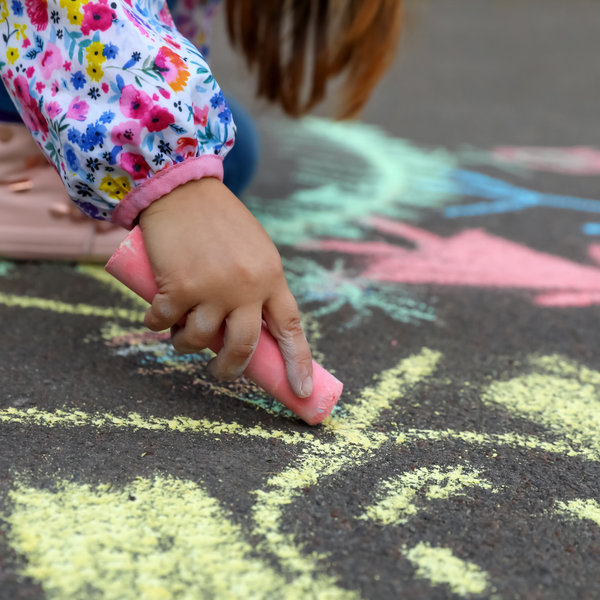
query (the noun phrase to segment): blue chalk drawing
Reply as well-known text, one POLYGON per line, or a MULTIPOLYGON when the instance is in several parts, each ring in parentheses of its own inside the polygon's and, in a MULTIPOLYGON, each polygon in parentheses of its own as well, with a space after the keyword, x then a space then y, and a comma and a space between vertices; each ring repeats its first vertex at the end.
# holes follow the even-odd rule
POLYGON ((474 197, 485 198, 492 201, 473 204, 447 207, 444 211, 445 216, 450 218, 478 216, 519 211, 534 207, 548 207, 600 214, 600 201, 560 195, 547 194, 520 187, 480 173, 456 169, 453 175, 462 195, 474 197))
POLYGON ((600 234, 600 223, 584 223, 581 228, 582 232, 586 235, 593 236, 599 236, 600 234))

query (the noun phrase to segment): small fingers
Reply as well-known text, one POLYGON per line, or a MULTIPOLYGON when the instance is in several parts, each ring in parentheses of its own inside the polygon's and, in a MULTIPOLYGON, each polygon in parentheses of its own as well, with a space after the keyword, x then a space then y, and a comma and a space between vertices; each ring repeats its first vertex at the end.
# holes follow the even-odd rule
POLYGON ((312 395, 313 383, 312 358, 310 348, 302 328, 300 314, 295 299, 286 287, 266 303, 264 307, 264 317, 272 335, 277 340, 285 362, 290 385, 295 394, 302 399, 312 395))
POLYGON ((158 293, 155 297, 151 305, 147 310, 145 316, 144 323, 146 327, 153 331, 162 331, 168 329, 180 321, 186 314, 192 306, 180 295, 172 293, 158 293))
POLYGON ((205 305, 198 305, 187 315, 187 319, 184 327, 174 325, 172 329, 172 344, 177 351, 184 354, 190 354, 198 352, 208 347, 218 332, 224 317, 224 314, 216 309, 205 305))
POLYGON ((209 364, 209 370, 216 377, 223 380, 234 380, 243 373, 251 359, 259 340, 262 321, 260 305, 240 307, 231 312, 226 319, 226 324, 224 340, 224 346, 209 364))

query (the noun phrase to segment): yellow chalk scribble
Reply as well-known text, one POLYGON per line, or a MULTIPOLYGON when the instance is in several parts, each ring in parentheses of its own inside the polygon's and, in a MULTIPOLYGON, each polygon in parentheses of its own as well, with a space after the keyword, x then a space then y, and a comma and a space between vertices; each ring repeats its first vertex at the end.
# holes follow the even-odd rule
POLYGON ((183 416, 176 416, 169 419, 150 416, 144 416, 137 413, 129 413, 123 416, 117 416, 110 413, 88 413, 78 410, 58 410, 54 412, 40 410, 36 408, 20 409, 11 407, 4 409, 0 409, 0 423, 19 423, 40 426, 52 427, 57 426, 83 426, 87 425, 99 428, 110 428, 140 430, 162 430, 182 432, 195 432, 207 434, 230 434, 246 437, 256 437, 266 439, 278 439, 286 443, 295 444, 302 442, 310 442, 313 438, 310 434, 296 433, 287 433, 279 430, 265 429, 258 425, 254 426, 246 426, 236 423, 213 422, 206 419, 197 420, 183 416))
POLYGON ((465 494, 467 488, 477 487, 488 490, 493 490, 490 482, 480 476, 480 470, 466 471, 463 466, 443 468, 436 466, 429 468, 422 468, 407 472, 396 478, 381 485, 378 495, 380 500, 371 506, 367 507, 363 518, 374 520, 384 525, 400 524, 406 521, 424 507, 417 505, 417 501, 421 496, 428 500, 443 499, 465 494))
POLYGON ((600 526, 600 503, 592 499, 582 500, 584 499, 579 499, 567 502, 557 502, 556 507, 559 512, 571 517, 581 520, 588 519, 600 526))
POLYGON ((591 370, 556 356, 531 359, 533 366, 548 369, 551 373, 533 373, 515 378, 509 381, 492 383, 482 399, 487 405, 499 404, 515 413, 545 426, 560 439, 579 448, 579 453, 592 460, 600 460, 600 373, 591 370))
POLYGON ((196 600, 203 598, 243 599, 298 598, 289 591, 287 581, 264 561, 255 557, 239 526, 233 523, 218 502, 192 482, 159 477, 153 481, 140 478, 122 489, 114 490, 108 485, 94 487, 72 483, 60 483, 56 492, 18 485, 10 494, 15 509, 8 518, 12 547, 28 559, 22 574, 41 584, 48 600, 86 600, 97 597, 108 600, 196 600))
POLYGON ((433 586, 447 584, 453 593, 463 596, 482 594, 489 587, 489 575, 474 563, 465 561, 455 556, 449 548, 433 547, 426 543, 420 543, 405 554, 416 568, 416 577, 430 580, 433 586))
POLYGON ((0 304, 10 307, 32 308, 61 313, 86 316, 112 318, 117 318, 135 322, 143 322, 145 313, 141 311, 131 310, 120 308, 108 308, 93 306, 85 304, 71 304, 59 301, 42 298, 26 296, 22 296, 0 293, 0 304))
MULTIPOLYGON (((267 483, 269 490, 256 490, 257 501, 252 513, 256 526, 256 531, 266 538, 260 548, 277 556, 282 566, 288 570, 295 581, 310 583, 314 573, 318 572, 317 555, 304 555, 294 542, 293 534, 281 532, 281 527, 283 511, 304 488, 315 484, 326 477, 339 473, 345 468, 355 468, 388 439, 387 435, 372 430, 370 426, 378 419, 384 410, 391 407, 392 401, 402 396, 409 389, 432 375, 442 355, 424 348, 420 354, 402 360, 398 366, 381 374, 378 385, 364 389, 356 403, 345 408, 349 417, 337 420, 329 419, 325 427, 335 438, 330 444, 316 440, 304 450, 304 454, 296 464, 270 479, 267 483)), ((317 580, 322 584, 332 580, 322 574, 317 580)))
POLYGON ((560 441, 548 442, 532 435, 528 436, 512 433, 490 434, 466 431, 448 430, 406 429, 396 437, 396 442, 402 444, 411 441, 427 440, 433 442, 448 440, 452 439, 462 441, 471 445, 492 449, 501 446, 521 447, 527 449, 558 453, 571 457, 581 456, 587 458, 597 459, 589 456, 588 451, 575 451, 569 443, 560 441))

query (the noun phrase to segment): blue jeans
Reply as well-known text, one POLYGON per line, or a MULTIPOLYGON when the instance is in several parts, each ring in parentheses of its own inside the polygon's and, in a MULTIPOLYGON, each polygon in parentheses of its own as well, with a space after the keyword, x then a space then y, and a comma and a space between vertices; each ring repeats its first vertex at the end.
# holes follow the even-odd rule
MULTIPOLYGON (((227 101, 233 116, 237 129, 236 141, 234 147, 224 159, 224 184, 238 197, 242 194, 252 180, 258 165, 259 155, 259 141, 257 129, 249 113, 234 98, 228 98, 227 101)), ((0 79, 0 122, 22 122, 17 110, 2 81, 0 79)))

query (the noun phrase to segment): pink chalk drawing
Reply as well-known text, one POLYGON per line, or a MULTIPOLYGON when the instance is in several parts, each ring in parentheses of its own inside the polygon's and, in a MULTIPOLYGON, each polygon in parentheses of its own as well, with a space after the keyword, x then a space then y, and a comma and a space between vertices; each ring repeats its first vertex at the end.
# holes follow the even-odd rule
MULTIPOLYGON (((508 289, 518 289, 543 293, 534 296, 533 301, 540 306, 573 307, 600 304, 600 268, 579 264, 564 258, 537 251, 479 229, 465 230, 447 239, 419 228, 381 218, 370 218, 368 224, 380 232, 413 242, 416 248, 412 249, 384 242, 360 242, 336 240, 322 240, 303 245, 305 249, 324 250, 364 256, 367 260, 367 268, 360 276, 373 280, 409 284, 433 284, 443 286, 463 286, 508 289)), ((600 244, 592 244, 589 249, 591 258, 600 264, 600 244)))
POLYGON ((501 163, 508 163, 520 166, 531 170, 551 172, 569 175, 600 175, 600 150, 590 147, 553 148, 549 147, 515 147, 506 146, 493 148, 492 156, 501 163))

